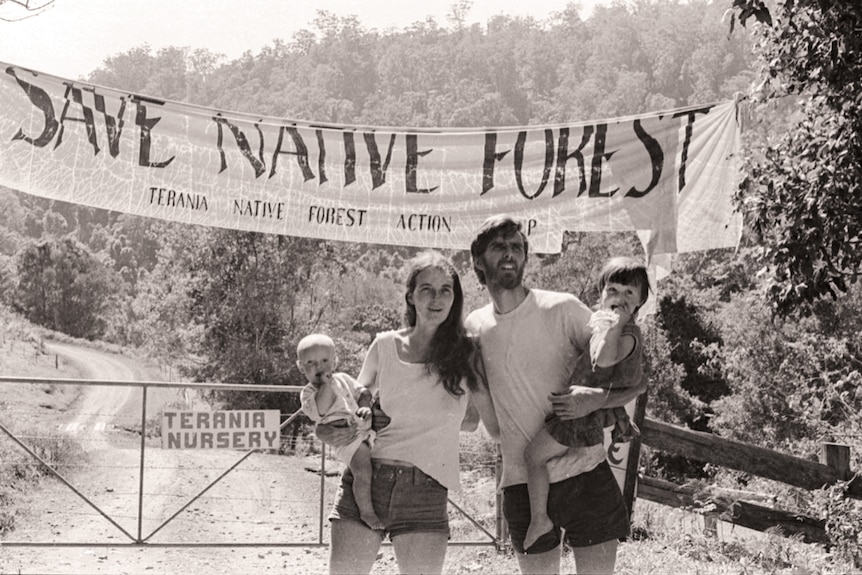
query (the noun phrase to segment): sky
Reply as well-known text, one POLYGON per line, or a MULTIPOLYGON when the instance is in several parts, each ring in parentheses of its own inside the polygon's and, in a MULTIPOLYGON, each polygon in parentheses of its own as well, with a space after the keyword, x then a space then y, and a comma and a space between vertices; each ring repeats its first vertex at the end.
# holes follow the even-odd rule
MULTIPOLYGON (((234 60, 248 50, 255 54, 277 37, 288 42, 295 31, 309 27, 318 10, 325 10, 340 16, 356 15, 364 26, 382 31, 391 28, 401 29, 432 15, 441 26, 449 25, 446 18, 455 0, 213 0, 56 0, 49 9, 33 17, 11 22, 0 20, 0 62, 21 66, 69 79, 80 79, 99 67, 106 57, 146 44, 155 52, 165 46, 187 46, 191 48, 205 48, 234 60)), ((550 14, 562 11, 570 0, 473 0, 467 19, 468 23, 483 23, 493 15, 532 16, 539 20, 547 19, 550 14)), ((0 6, 0 19, 17 17, 23 12, 9 2, 0 6)), ((594 5, 607 3, 611 0, 579 0, 583 18, 590 14, 594 5)))

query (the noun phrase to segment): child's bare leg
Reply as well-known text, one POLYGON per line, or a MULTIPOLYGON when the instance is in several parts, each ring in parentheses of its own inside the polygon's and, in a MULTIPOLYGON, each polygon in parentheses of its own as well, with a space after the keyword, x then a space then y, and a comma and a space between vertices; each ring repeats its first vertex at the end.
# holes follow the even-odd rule
POLYGON ((547 509, 550 480, 547 465, 549 460, 564 453, 569 448, 557 442, 543 427, 533 438, 525 450, 525 459, 528 469, 527 483, 530 503, 531 519, 524 542, 525 551, 543 535, 552 530, 554 526, 548 514, 547 509))
POLYGON ((377 516, 373 507, 371 493, 372 468, 370 447, 366 442, 362 442, 351 459, 349 466, 354 478, 353 487, 353 493, 363 521, 370 529, 383 529, 384 525, 377 516))

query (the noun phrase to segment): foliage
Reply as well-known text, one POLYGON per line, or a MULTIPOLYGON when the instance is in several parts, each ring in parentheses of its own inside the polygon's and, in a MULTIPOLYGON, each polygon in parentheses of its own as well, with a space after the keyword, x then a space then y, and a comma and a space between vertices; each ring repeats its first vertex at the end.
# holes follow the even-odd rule
POLYGON ((642 0, 597 7, 590 19, 582 21, 574 4, 544 20, 496 15, 483 26, 468 23, 469 6, 453 7, 450 29, 430 19, 399 30, 369 31, 357 18, 320 11, 309 27, 295 34, 288 42, 276 40, 257 54, 248 53, 226 64, 222 55, 176 47, 160 49, 154 54, 147 44, 110 57, 88 78, 95 83, 172 99, 254 113, 311 120, 378 125, 423 126, 487 126, 586 120, 715 101, 730 96, 751 81, 750 58, 746 38, 728 38, 720 21, 724 7, 705 0, 656 2, 642 0))
MULTIPOLYGON (((154 338, 152 348, 176 363, 187 358, 197 359, 184 365, 185 374, 197 381, 266 385, 304 385, 302 375, 295 367, 295 345, 299 338, 312 331, 329 331, 325 317, 333 312, 337 301, 333 282, 327 271, 340 268, 336 261, 337 248, 318 241, 222 230, 197 229, 190 235, 173 228, 165 229, 173 240, 164 244, 158 256, 159 262, 146 280, 135 306, 145 317, 146 333, 154 338)), ((257 394, 226 392, 216 398, 235 408, 280 408, 287 414, 299 408, 296 394, 257 394)))
POLYGON ((720 321, 725 345, 715 350, 733 394, 714 403, 715 412, 714 428, 721 433, 744 441, 774 448, 797 443, 805 438, 830 442, 859 426, 859 410, 862 406, 862 392, 858 392, 860 380, 860 340, 855 319, 845 319, 858 315, 849 310, 858 303, 858 296, 841 298, 815 316, 794 321, 773 319, 770 310, 754 293, 729 303, 716 318, 720 321))
POLYGON ((111 307, 111 298, 117 278, 98 260, 92 257, 84 247, 73 239, 68 238, 61 241, 50 240, 30 245, 19 253, 17 261, 18 284, 16 288, 15 307, 34 323, 77 337, 93 339, 105 333, 107 312, 111 307))
POLYGON ((160 246, 155 256, 155 263, 151 271, 143 273, 130 306, 132 317, 136 319, 131 326, 132 332, 129 339, 136 345, 142 347, 150 356, 161 360, 168 365, 185 365, 189 359, 195 357, 196 350, 193 343, 199 336, 200 328, 192 321, 188 303, 195 288, 190 270, 199 258, 204 257, 208 232, 202 228, 181 226, 169 224, 159 224, 154 232, 160 239, 160 246))
MULTIPOLYGON (((51 473, 41 463, 18 447, 8 442, 0 443, 0 507, 0 538, 14 530, 20 511, 13 505, 19 493, 38 483, 51 473)), ((55 433, 46 434, 44 429, 38 431, 32 430, 22 430, 25 435, 29 435, 34 438, 29 446, 44 462, 56 469, 74 461, 80 461, 83 454, 78 443, 68 436, 55 433)))
MULTIPOLYGON (((281 320, 285 316, 295 323, 298 310, 299 284, 304 277, 310 279, 309 270, 303 270, 301 261, 294 262, 288 258, 291 250, 280 248, 285 241, 281 238, 218 230, 204 249, 203 256, 195 261, 191 270, 193 285, 189 310, 192 321, 201 327, 201 336, 196 351, 208 360, 194 371, 198 380, 259 384, 288 383, 287 373, 290 369, 289 352, 282 347, 285 335, 281 320)), ((303 319, 313 324, 313 315, 303 319)))
POLYGON ((763 259, 768 266, 767 294, 776 311, 784 313, 827 294, 834 297, 856 281, 862 261, 860 242, 862 238, 862 194, 859 187, 862 180, 862 40, 862 7, 853 0, 779 0, 773 17, 760 0, 734 0, 734 8, 742 24, 751 16, 767 25, 754 27, 758 35, 757 52, 762 63, 762 83, 754 102, 759 112, 767 114, 776 100, 791 98, 799 105, 791 129, 775 137, 763 138, 748 159, 747 175, 738 194, 739 205, 746 211, 751 229, 764 242, 763 259))
POLYGON ((643 252, 634 233, 567 233, 564 238, 561 254, 531 255, 532 266, 529 275, 529 281, 543 289, 556 290, 571 293, 589 305, 596 305, 599 300, 598 280, 601 269, 612 256, 630 256, 643 261, 643 252))
POLYGON ((832 546, 832 553, 837 560, 852 566, 854 570, 862 569, 862 504, 849 498, 846 493, 849 482, 843 481, 815 492, 812 507, 826 523, 825 530, 832 546))
POLYGON ((381 332, 396 329, 402 325, 402 315, 399 309, 392 306, 385 306, 379 303, 371 303, 373 304, 363 306, 356 308, 352 314, 353 319, 353 323, 350 327, 352 331, 367 334, 371 340, 377 334, 381 332))
MULTIPOLYGON (((685 296, 676 297, 665 295, 659 299, 657 318, 660 324, 667 334, 670 344, 670 359, 682 366, 685 371, 682 387, 696 398, 709 403, 730 392, 722 376, 720 369, 709 369, 708 355, 710 346, 721 346, 721 337, 714 328, 707 323, 701 315, 697 307, 686 300, 685 296)), ((709 426, 704 420, 694 428, 704 432, 709 426)))
POLYGON ((666 332, 660 325, 657 318, 649 317, 642 326, 644 341, 644 372, 649 384, 648 389, 647 416, 666 422, 681 425, 695 420, 701 416, 704 406, 702 402, 692 396, 683 387, 685 368, 672 360, 670 341, 666 332))

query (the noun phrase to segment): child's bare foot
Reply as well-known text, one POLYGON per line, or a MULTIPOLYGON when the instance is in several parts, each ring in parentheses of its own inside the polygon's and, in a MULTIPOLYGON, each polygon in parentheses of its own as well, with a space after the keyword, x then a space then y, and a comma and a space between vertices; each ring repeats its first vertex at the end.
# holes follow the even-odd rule
POLYGON ((386 527, 381 520, 377 517, 376 513, 372 511, 368 512, 359 512, 362 520, 370 529, 375 530, 382 530, 386 527))
POLYGON ((545 516, 544 518, 536 518, 532 519, 525 537, 523 546, 525 552, 528 552, 530 547, 542 536, 547 533, 553 531, 554 525, 549 517, 545 516))

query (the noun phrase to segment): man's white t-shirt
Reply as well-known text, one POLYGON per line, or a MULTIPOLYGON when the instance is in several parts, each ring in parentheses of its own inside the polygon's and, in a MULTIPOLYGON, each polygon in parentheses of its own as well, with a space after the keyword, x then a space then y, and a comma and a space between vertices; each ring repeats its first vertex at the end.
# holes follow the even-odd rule
MULTIPOLYGON (((570 294, 532 289, 519 307, 506 314, 495 313, 492 303, 474 311, 466 319, 467 330, 479 339, 490 391, 500 429, 503 467, 500 488, 527 482, 527 468, 524 458, 524 450, 531 439, 544 425, 545 417, 553 411, 549 397, 552 393, 564 391, 579 357, 589 350, 591 309, 570 294)), ((570 448, 566 454, 548 462, 551 483, 592 470, 606 458, 602 444, 583 448, 570 448)))

